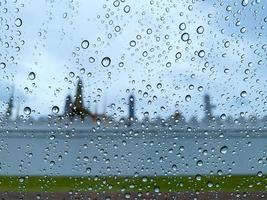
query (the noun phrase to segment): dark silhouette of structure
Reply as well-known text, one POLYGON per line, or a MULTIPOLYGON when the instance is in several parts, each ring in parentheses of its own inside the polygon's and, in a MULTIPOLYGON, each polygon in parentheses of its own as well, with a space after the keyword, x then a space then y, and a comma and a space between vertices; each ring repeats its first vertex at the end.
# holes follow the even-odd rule
POLYGON ((95 114, 94 114, 89 110, 85 108, 83 101, 83 94, 82 92, 83 88, 83 84, 81 80, 79 80, 77 86, 74 102, 73 103, 70 95, 67 96, 65 104, 65 116, 71 119, 75 118, 73 117, 77 117, 79 118, 83 121, 85 117, 90 117, 95 122, 98 116, 95 114))
POLYGON ((72 99, 70 95, 69 94, 66 98, 65 102, 64 115, 68 117, 72 117, 73 113, 73 103, 72 99))
POLYGON ((129 120, 129 125, 131 125, 135 119, 135 99, 133 95, 130 95, 129 98, 129 115, 128 122, 129 120))
POLYGON ((6 118, 10 118, 12 115, 13 107, 14 107, 13 103, 14 99, 14 88, 12 88, 12 92, 10 98, 9 99, 8 106, 6 112, 6 118))
POLYGON ((208 122, 211 122, 213 117, 212 110, 212 109, 216 107, 216 106, 211 104, 210 97, 208 94, 205 94, 204 99, 204 111, 205 113, 204 120, 208 122))

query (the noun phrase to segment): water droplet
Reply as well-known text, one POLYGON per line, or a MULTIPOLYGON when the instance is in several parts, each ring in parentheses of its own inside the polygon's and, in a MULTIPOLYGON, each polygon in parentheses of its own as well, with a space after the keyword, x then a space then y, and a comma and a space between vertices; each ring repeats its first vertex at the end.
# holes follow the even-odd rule
POLYGON ((88 162, 89 161, 89 157, 88 156, 84 156, 83 160, 86 162, 88 162))
POLYGON ((191 96, 190 95, 186 95, 185 99, 188 103, 191 99, 191 96))
POLYGON ((203 26, 199 26, 197 29, 197 33, 199 34, 203 34, 204 30, 204 27, 203 26))
POLYGON ((179 25, 179 29, 182 31, 186 29, 186 24, 184 23, 182 23, 179 25))
POLYGON ((207 182, 208 187, 213 187, 213 183, 209 181, 208 184, 207 182))
POLYGON ((90 57, 89 60, 90 63, 94 63, 95 62, 95 58, 94 57, 90 57))
POLYGON ((243 5, 241 6, 247 6, 249 2, 249 0, 242 0, 241 4, 243 5))
POLYGON ((130 45, 131 47, 135 47, 136 45, 136 43, 133 39, 131 42, 130 40, 130 45))
POLYGON ((19 177, 19 182, 22 183, 25 181, 25 177, 19 177))
POLYGON ((18 27, 20 27, 22 24, 22 20, 19 18, 18 17, 15 21, 15 25, 18 27))
POLYGON ((131 6, 127 5, 124 7, 124 12, 127 13, 131 12, 130 11, 130 7, 131 6))
POLYGON ((228 41, 227 40, 224 44, 225 48, 228 48, 230 46, 230 42, 228 41))
POLYGON ((156 186, 154 189, 154 192, 159 193, 160 192, 160 188, 156 186))
POLYGON ((36 77, 36 76, 34 72, 30 72, 28 76, 28 77, 30 80, 34 80, 36 77))
POLYGON ((223 114, 219 117, 223 120, 227 119, 226 118, 226 115, 224 114, 223 114))
POLYGON ((240 30, 241 33, 245 33, 246 32, 246 28, 244 27, 243 26, 240 30))
POLYGON ((189 40, 189 34, 187 33, 183 33, 181 36, 182 41, 186 42, 187 41, 189 40))
POLYGON ((175 56, 178 60, 179 59, 182 57, 182 53, 181 52, 177 52, 175 56))
POLYGON ((2 69, 6 68, 6 64, 3 62, 0 63, 0 68, 2 69))
POLYGON ((204 50, 200 50, 198 53, 198 55, 201 59, 202 58, 205 56, 205 51, 204 50))
POLYGON ((203 161, 202 160, 198 160, 197 162, 197 166, 202 166, 203 165, 203 161))
POLYGON ((201 179, 202 178, 200 174, 198 174, 195 176, 196 180, 200 181, 201 179))
POLYGON ((56 139, 55 138, 55 135, 50 135, 49 139, 52 140, 56 139))
POLYGON ((240 94, 241 97, 246 97, 247 93, 246 91, 242 91, 240 94))
POLYGON ((166 65, 167 68, 171 67, 171 62, 167 62, 166 65))
POLYGON ((108 67, 110 65, 111 61, 112 60, 108 57, 104 57, 101 62, 101 63, 103 67, 108 67))
POLYGON ((226 154, 228 150, 228 147, 226 146, 222 146, 224 147, 221 147, 220 151, 222 154, 226 154))
POLYGON ((262 177, 263 176, 263 172, 261 171, 260 170, 257 174, 258 177, 262 177))
POLYGON ((163 86, 162 85, 161 83, 158 83, 156 87, 159 89, 163 86))
POLYGON ((81 46, 83 49, 87 49, 89 46, 89 41, 87 40, 83 40, 81 44, 81 46))
POLYGON ((230 12, 232 9, 233 8, 229 5, 226 7, 226 11, 230 12))
POLYGON ((117 0, 113 2, 113 4, 116 8, 117 7, 120 5, 120 2, 121 1, 117 0))
POLYGON ((52 108, 52 112, 55 114, 57 114, 59 111, 59 107, 57 106, 53 106, 52 108))
POLYGON ((26 107, 24 108, 24 112, 26 115, 30 115, 31 113, 31 108, 30 107, 26 107))
POLYGON ((87 174, 91 173, 91 168, 89 166, 87 169, 86 167, 86 172, 87 174))

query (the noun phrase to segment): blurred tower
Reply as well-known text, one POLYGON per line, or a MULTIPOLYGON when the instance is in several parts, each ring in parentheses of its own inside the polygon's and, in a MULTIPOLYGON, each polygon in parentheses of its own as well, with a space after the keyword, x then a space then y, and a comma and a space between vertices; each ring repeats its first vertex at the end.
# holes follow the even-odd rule
POLYGON ((14 106, 13 104, 14 98, 14 88, 13 86, 12 91, 11 96, 10 96, 7 109, 6 112, 6 118, 11 118, 14 106))
POLYGON ((73 104, 72 99, 70 95, 69 95, 66 97, 65 104, 64 112, 65 116, 66 116, 70 118, 74 117, 73 116, 73 104))
POLYGON ((205 118, 204 116, 205 121, 211 122, 212 118, 213 118, 212 109, 216 107, 216 106, 211 104, 210 97, 208 94, 205 94, 204 99, 204 106, 205 118))
POLYGON ((74 102, 74 106, 77 111, 82 110, 80 109, 84 108, 83 101, 83 94, 82 96, 83 85, 82 81, 79 79, 76 91, 75 101, 74 102))
POLYGON ((82 121, 83 121, 86 116, 88 116, 92 118, 94 122, 96 120, 97 116, 92 114, 91 112, 84 107, 83 98, 82 89, 83 91, 83 84, 81 80, 79 79, 76 91, 75 98, 73 105, 72 114, 74 116, 80 117, 82 121))
POLYGON ((129 98, 129 116, 128 121, 129 119, 129 125, 131 125, 135 118, 135 100, 133 95, 130 95, 129 98))

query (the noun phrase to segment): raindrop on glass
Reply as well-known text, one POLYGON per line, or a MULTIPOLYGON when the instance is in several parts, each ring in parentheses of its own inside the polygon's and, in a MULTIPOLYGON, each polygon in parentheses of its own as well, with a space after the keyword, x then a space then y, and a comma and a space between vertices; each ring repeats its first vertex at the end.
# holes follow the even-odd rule
POLYGON ((57 114, 59 111, 59 107, 57 106, 53 106, 52 108, 52 112, 55 114, 57 114))
POLYGON ((242 0, 241 4, 243 5, 241 6, 247 6, 249 2, 249 0, 242 0))
POLYGON ((20 27, 22 24, 22 20, 19 18, 18 17, 15 21, 15 25, 18 27, 20 27))
POLYGON ((103 67, 108 67, 110 65, 111 61, 112 60, 108 57, 104 57, 101 62, 101 63, 103 67))
POLYGON ((189 34, 187 33, 183 33, 181 36, 182 41, 186 42, 187 41, 189 40, 189 34))
POLYGON ((240 94, 241 97, 246 97, 247 93, 246 91, 242 91, 240 94))
POLYGON ((31 108, 30 107, 26 107, 24 108, 24 112, 26 115, 30 115, 31 113, 31 108))
POLYGON ((186 95, 185 99, 188 103, 191 99, 191 96, 190 95, 186 95))
POLYGON ((197 32, 198 34, 202 34, 204 31, 204 27, 203 26, 199 26, 197 29, 197 32))
POLYGON ((220 148, 220 152, 223 154, 226 154, 228 150, 228 147, 226 146, 224 146, 220 148))
POLYGON ((81 44, 81 46, 83 49, 87 49, 89 46, 89 41, 87 40, 83 40, 81 44))
POLYGON ((127 5, 124 7, 124 12, 127 13, 131 12, 130 11, 130 7, 131 6, 127 5))
POLYGON ((36 76, 34 72, 30 72, 28 76, 28 77, 30 80, 34 80, 36 76))

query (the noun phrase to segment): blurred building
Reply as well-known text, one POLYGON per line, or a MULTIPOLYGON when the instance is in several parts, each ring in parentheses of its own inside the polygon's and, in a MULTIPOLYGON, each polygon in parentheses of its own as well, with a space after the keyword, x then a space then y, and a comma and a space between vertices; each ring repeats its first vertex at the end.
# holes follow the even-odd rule
POLYGON ((213 114, 212 111, 216 106, 211 104, 210 96, 207 94, 205 94, 204 99, 204 109, 205 115, 203 120, 208 123, 210 123, 211 122, 213 118, 213 114))
POLYGON ((82 80, 79 80, 77 86, 75 95, 73 101, 70 95, 67 96, 65 102, 65 107, 64 114, 66 118, 70 118, 71 119, 75 118, 79 118, 83 121, 86 117, 92 118, 90 119, 95 123, 98 118, 101 119, 105 118, 106 120, 107 116, 105 114, 101 114, 93 113, 87 108, 85 106, 83 100, 83 89, 84 89, 83 85, 82 80))

